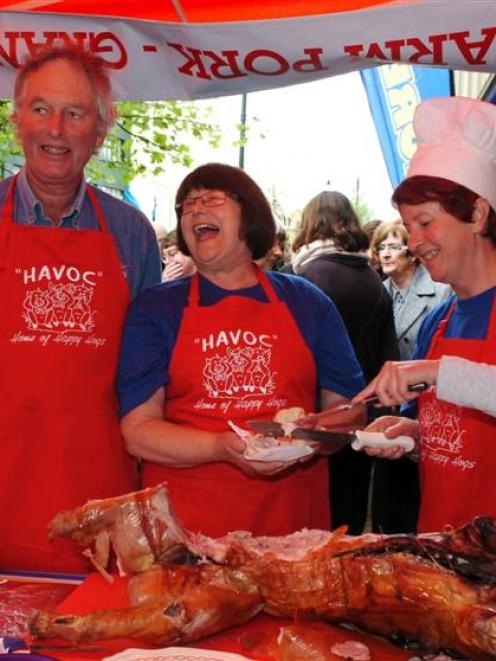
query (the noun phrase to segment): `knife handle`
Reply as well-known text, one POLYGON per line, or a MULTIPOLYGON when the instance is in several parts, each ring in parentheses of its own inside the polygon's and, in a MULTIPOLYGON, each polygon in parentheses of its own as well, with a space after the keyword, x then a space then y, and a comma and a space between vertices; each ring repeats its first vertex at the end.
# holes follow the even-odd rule
MULTIPOLYGON (((430 387, 430 384, 424 381, 414 384, 408 386, 408 392, 422 392, 426 390, 430 387)), ((375 393, 364 399, 361 403, 365 404, 373 405, 381 403, 379 398, 375 393)))
POLYGON ((351 443, 351 447, 355 450, 360 450, 364 447, 381 448, 390 448, 396 446, 404 447, 406 453, 412 452, 415 447, 415 442, 413 438, 408 436, 399 436, 393 439, 387 438, 383 432, 376 432, 356 431, 355 433, 356 439, 351 443))

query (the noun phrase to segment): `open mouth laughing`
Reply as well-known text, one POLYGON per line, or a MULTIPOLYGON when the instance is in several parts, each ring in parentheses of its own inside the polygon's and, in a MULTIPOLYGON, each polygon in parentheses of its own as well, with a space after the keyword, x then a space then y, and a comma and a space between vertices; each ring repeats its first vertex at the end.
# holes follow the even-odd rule
POLYGON ((196 239, 201 240, 208 239, 206 238, 211 238, 219 233, 219 228, 215 225, 207 223, 199 223, 193 227, 193 233, 196 239))

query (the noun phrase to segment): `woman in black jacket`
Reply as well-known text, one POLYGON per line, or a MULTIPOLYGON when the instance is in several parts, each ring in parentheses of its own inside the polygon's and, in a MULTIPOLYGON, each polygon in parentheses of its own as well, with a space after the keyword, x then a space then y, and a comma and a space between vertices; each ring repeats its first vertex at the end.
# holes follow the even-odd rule
MULTIPOLYGON (((334 301, 342 316, 367 382, 377 374, 385 361, 400 359, 395 331, 391 298, 385 289, 378 274, 370 267, 367 253, 369 241, 347 197, 339 192, 323 191, 308 202, 303 212, 301 228, 293 244, 292 265, 295 273, 312 281, 334 301)), ((351 534, 361 534, 365 527, 372 463, 364 453, 358 453, 347 447, 332 456, 330 463, 330 497, 333 528, 346 523, 351 534)), ((374 530, 387 532, 391 502, 378 502, 373 497, 372 522, 374 530)), ((394 503, 395 495, 386 499, 394 503)), ((386 485, 382 484, 381 494, 386 485)))

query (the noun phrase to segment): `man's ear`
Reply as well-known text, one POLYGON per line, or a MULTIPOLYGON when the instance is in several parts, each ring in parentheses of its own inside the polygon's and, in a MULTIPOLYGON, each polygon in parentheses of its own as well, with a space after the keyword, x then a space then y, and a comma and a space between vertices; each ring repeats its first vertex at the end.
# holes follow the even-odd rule
POLYGON ((490 206, 488 202, 485 198, 479 197, 475 202, 472 213, 471 221, 477 233, 484 231, 490 210, 490 206))
POLYGON ((94 152, 96 154, 104 142, 107 136, 107 131, 105 126, 105 128, 101 127, 98 132, 94 152))
POLYGON ((10 116, 10 120, 14 130, 16 137, 18 137, 19 121, 18 112, 15 108, 10 116))

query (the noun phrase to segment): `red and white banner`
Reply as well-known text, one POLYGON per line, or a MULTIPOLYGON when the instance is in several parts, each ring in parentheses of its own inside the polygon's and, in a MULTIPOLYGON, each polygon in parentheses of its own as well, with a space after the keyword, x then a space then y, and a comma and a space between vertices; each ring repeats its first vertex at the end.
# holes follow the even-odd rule
POLYGON ((61 40, 77 41, 105 59, 112 71, 114 92, 117 99, 193 99, 236 94, 300 83, 385 63, 396 62, 491 72, 496 72, 496 0, 394 0, 390 1, 346 0, 283 3, 272 0, 257 4, 223 0, 202 3, 194 2, 190 11, 187 0, 170 2, 142 0, 143 8, 134 0, 92 0, 25 0, 11 3, 0 0, 0 98, 11 96, 15 71, 25 54, 42 45, 61 40), (326 13, 308 15, 310 11, 323 11, 330 5, 326 13), (252 15, 271 17, 261 19, 252 15))

